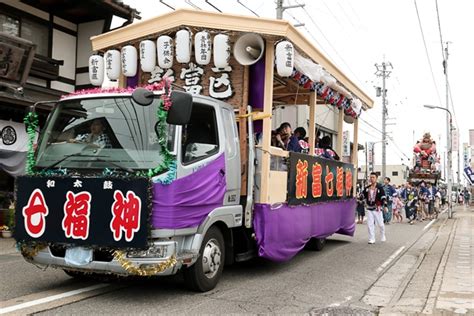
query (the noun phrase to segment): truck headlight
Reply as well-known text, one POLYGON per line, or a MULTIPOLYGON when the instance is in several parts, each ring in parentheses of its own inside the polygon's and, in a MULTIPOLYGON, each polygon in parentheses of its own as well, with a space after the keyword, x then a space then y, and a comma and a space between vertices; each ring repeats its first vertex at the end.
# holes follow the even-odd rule
POLYGON ((167 252, 168 245, 157 245, 155 244, 151 246, 146 250, 131 250, 127 252, 127 258, 162 258, 166 256, 167 252))

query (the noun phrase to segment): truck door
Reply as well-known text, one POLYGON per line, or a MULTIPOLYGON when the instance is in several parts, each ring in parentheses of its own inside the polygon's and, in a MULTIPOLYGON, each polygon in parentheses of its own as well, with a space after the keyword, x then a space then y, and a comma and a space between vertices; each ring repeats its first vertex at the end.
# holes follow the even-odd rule
POLYGON ((226 168, 226 172, 227 192, 224 203, 227 204, 234 204, 239 203, 240 194, 241 176, 240 151, 239 146, 239 141, 235 117, 233 110, 230 106, 224 105, 221 108, 222 117, 223 119, 225 142, 226 168))

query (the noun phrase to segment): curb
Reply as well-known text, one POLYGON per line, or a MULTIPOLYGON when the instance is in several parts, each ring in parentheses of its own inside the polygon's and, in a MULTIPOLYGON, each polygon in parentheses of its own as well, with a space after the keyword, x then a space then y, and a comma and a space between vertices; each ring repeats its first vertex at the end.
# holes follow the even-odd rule
POLYGON ((453 246, 455 234, 458 222, 456 218, 451 230, 447 245, 443 254, 439 265, 436 272, 435 277, 432 283, 431 289, 424 307, 422 311, 423 314, 432 314, 434 310, 437 299, 442 283, 442 281, 447 262, 448 258, 453 246))

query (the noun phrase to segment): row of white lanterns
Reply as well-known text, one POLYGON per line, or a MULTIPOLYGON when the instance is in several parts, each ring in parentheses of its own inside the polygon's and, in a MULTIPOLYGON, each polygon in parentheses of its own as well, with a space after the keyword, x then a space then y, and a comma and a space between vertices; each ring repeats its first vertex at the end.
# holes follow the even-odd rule
MULTIPOLYGON (((114 81, 119 79, 121 73, 127 77, 132 77, 136 75, 138 68, 137 60, 140 60, 140 67, 143 72, 152 72, 157 65, 163 69, 167 69, 172 68, 174 57, 178 63, 189 63, 191 59, 192 47, 192 33, 185 29, 177 31, 175 39, 175 46, 172 37, 165 35, 159 36, 155 42, 151 40, 144 40, 139 43, 139 51, 132 45, 127 45, 122 47, 121 51, 114 49, 106 51, 104 57, 97 55, 92 55, 89 59, 89 77, 92 84, 98 86, 102 85, 104 78, 104 69, 107 76, 110 80, 114 81)), ((214 66, 218 68, 226 68, 229 64, 231 50, 229 36, 225 34, 218 34, 214 36, 212 46, 210 33, 206 31, 202 31, 195 34, 194 39, 194 53, 197 65, 208 65, 211 60, 211 45, 213 52, 213 58, 214 66)), ((278 74, 283 77, 289 77, 293 71, 294 59, 294 49, 292 43, 285 41, 281 41, 276 45, 275 58, 278 74)))

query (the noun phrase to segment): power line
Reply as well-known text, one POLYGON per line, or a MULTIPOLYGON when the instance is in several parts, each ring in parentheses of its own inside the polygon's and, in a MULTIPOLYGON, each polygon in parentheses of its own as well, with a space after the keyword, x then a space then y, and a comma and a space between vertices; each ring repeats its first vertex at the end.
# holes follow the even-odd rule
POLYGON ((423 30, 421 21, 417 4, 416 0, 414 0, 414 3, 418 20, 419 25, 422 37, 426 55, 429 66, 431 73, 436 93, 438 98, 439 104, 442 104, 438 88, 436 82, 433 69, 429 55, 427 46, 423 30))
POLYGON ((236 0, 237 2, 238 3, 246 9, 254 14, 255 16, 260 17, 257 13, 248 7, 239 0, 236 0))
MULTIPOLYGON (((339 53, 337 49, 333 46, 322 30, 318 25, 313 18, 309 13, 305 7, 300 8, 303 9, 305 13, 312 23, 318 30, 329 45, 335 53, 355 78, 356 79, 362 84, 363 82, 354 72, 345 60, 339 53)), ((296 3, 300 5, 299 1, 295 1, 296 3)))
POLYGON ((222 10, 221 10, 216 6, 209 1, 210 0, 206 0, 204 1, 216 10, 221 13, 222 13, 222 10))

